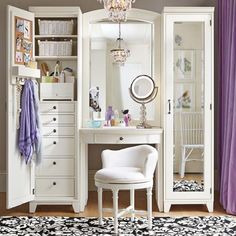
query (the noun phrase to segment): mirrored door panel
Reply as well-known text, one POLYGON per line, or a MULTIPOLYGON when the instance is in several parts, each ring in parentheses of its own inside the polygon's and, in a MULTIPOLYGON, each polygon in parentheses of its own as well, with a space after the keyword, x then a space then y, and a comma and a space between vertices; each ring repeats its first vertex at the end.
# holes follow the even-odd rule
POLYGON ((175 22, 173 30, 173 51, 173 79, 173 137, 174 141, 173 150, 173 192, 204 192, 204 87, 205 75, 204 71, 205 39, 205 27, 203 22, 175 22))

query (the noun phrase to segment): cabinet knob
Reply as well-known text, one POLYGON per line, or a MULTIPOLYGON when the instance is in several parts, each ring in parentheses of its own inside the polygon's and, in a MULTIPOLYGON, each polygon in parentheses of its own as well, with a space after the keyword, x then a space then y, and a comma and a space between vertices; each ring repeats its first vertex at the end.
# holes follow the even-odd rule
POLYGON ((53 144, 56 145, 56 141, 54 141, 53 144))
POLYGON ((54 116, 53 121, 56 121, 56 118, 54 116))
POLYGON ((56 133, 56 129, 55 130, 54 128, 53 133, 56 133))
POLYGON ((53 109, 56 110, 58 108, 55 106, 53 106, 53 109))
POLYGON ((54 160, 53 165, 56 165, 56 162, 54 160))
POLYGON ((121 137, 119 138, 121 142, 124 138, 122 137, 121 137))
POLYGON ((53 182, 54 187, 56 184, 56 182, 53 182))

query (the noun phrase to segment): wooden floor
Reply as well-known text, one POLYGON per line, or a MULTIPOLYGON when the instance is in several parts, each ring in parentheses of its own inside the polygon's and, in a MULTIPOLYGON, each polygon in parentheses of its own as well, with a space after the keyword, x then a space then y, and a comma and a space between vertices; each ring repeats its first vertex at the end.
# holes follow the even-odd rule
MULTIPOLYGON (((75 214, 71 206, 38 206, 35 214, 28 214, 28 204, 23 205, 6 211, 6 198, 5 193, 0 193, 0 216, 20 216, 24 215, 35 216, 64 216, 77 217, 81 216, 94 217, 98 217, 97 204, 97 192, 89 192, 89 198, 87 207, 83 213, 75 214)), ((153 199, 153 216, 170 216, 174 217, 185 216, 219 216, 226 215, 226 213, 219 203, 217 194, 216 193, 215 205, 213 213, 208 213, 207 208, 203 205, 176 205, 171 207, 171 211, 168 213, 162 213, 158 212, 158 211, 155 199, 153 199)), ((138 191, 135 193, 136 207, 137 210, 146 210, 146 193, 142 191, 138 191)), ((128 206, 129 202, 129 196, 128 192, 119 192, 119 208, 123 208, 128 206)), ((104 196, 103 201, 104 207, 112 207, 112 197, 110 192, 104 192, 104 196)), ((105 216, 111 216, 111 213, 106 213, 105 216)))

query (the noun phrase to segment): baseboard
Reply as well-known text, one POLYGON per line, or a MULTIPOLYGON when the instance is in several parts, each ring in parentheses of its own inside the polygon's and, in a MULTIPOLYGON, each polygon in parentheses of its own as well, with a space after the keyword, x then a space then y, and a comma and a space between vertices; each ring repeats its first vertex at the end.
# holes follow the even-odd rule
POLYGON ((2 171, 0 171, 0 192, 6 192, 6 173, 2 171))

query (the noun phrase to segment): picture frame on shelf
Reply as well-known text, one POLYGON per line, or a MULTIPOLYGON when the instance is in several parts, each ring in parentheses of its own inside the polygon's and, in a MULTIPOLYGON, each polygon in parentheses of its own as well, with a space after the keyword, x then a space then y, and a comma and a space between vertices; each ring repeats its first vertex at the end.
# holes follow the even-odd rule
POLYGON ((176 110, 182 110, 191 111, 195 109, 195 84, 193 83, 175 83, 175 84, 174 105, 176 110))
POLYGON ((174 66, 175 80, 184 80, 187 82, 189 82, 195 79, 195 51, 193 50, 175 50, 174 53, 174 66))

